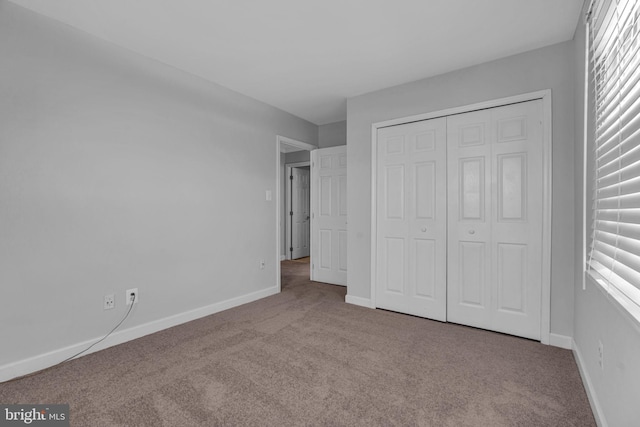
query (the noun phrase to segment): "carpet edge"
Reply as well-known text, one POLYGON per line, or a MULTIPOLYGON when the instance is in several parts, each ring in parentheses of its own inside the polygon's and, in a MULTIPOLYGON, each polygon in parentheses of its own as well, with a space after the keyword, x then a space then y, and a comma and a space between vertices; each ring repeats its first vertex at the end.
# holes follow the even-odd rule
MULTIPOLYGON (((279 293, 280 289, 276 286, 243 295, 188 311, 159 319, 116 332, 89 350, 80 357, 154 333, 172 327, 248 303, 279 293)), ((102 338, 101 336, 68 346, 0 366, 0 383, 53 366, 87 347, 102 338)))

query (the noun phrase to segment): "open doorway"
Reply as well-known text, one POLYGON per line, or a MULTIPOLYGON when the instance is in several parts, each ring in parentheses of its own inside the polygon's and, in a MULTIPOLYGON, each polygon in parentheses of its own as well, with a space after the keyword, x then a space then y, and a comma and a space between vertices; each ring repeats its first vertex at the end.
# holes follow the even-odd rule
MULTIPOLYGON (((299 260, 305 258, 310 258, 311 214, 310 207, 310 193, 311 189, 310 180, 310 161, 303 161, 305 162, 285 163, 285 174, 286 188, 284 196, 285 202, 285 217, 286 221, 285 232, 285 258, 288 260, 299 260)), ((309 154, 309 152, 301 152, 304 154, 309 154)))
POLYGON ((305 250, 304 246, 310 249, 310 230, 305 234, 305 228, 310 222, 310 207, 304 208, 310 198, 310 181, 308 177, 304 186, 297 186, 298 182, 291 183, 292 174, 299 177, 301 182, 304 176, 310 177, 310 152, 316 149, 316 146, 281 136, 277 136, 277 153, 277 211, 277 270, 277 287, 281 289, 281 262, 285 260, 297 259, 301 262, 308 262, 310 267, 310 256, 300 256, 305 250), (296 209, 292 209, 292 204, 297 205, 296 209))

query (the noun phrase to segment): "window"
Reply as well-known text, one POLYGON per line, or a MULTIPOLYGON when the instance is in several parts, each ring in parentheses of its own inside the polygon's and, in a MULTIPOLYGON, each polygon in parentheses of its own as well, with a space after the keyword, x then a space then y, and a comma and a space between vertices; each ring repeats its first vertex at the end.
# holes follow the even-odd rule
POLYGON ((640 0, 593 0, 587 20, 588 41, 589 45, 590 83, 594 106, 591 119, 594 124, 594 133, 589 144, 593 181, 590 240, 587 257, 587 273, 640 321, 640 36, 640 0))

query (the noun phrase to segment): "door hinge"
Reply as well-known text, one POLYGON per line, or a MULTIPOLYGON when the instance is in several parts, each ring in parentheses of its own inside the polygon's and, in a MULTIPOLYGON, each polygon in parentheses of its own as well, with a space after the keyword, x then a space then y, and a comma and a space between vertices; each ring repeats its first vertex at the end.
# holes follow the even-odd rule
POLYGON ((290 247, 290 252, 293 252, 293 247, 290 247))
POLYGON ((290 180, 293 180, 293 175, 291 175, 290 178, 290 180))
POLYGON ((291 210, 290 212, 290 216, 293 216, 293 212, 291 210))

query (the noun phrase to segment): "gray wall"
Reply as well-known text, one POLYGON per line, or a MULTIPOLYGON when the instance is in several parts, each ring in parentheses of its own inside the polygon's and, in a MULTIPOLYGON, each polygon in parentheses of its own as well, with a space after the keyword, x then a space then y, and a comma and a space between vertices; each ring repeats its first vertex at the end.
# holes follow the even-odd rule
POLYGON ((319 148, 326 148, 336 146, 347 145, 347 121, 341 121, 339 122, 331 123, 319 126, 318 137, 319 148))
MULTIPOLYGON (((593 392, 592 398, 605 425, 614 426, 627 426, 636 425, 640 419, 640 407, 637 402, 640 395, 640 326, 636 320, 632 320, 601 290, 599 286, 588 279, 583 291, 583 221, 581 208, 584 202, 583 192, 584 120, 585 24, 580 20, 575 37, 575 133, 576 137, 574 162, 575 166, 575 178, 576 214, 574 218, 575 228, 575 269, 574 350, 583 373, 583 377, 593 392), (598 364, 598 346, 600 341, 603 345, 604 365, 602 370, 598 364)), ((593 143, 593 117, 590 115, 588 125, 588 144, 593 143)))
POLYGON ((306 162, 310 161, 310 151, 302 150, 300 151, 293 152, 289 153, 286 153, 285 158, 285 162, 286 164, 293 163, 306 162))
POLYGON ((386 89, 349 99, 347 105, 347 143, 349 177, 348 186, 349 201, 348 212, 348 296, 370 299, 371 203, 371 125, 375 122, 435 111, 545 89, 552 89, 553 129, 553 189, 551 315, 551 333, 571 337, 573 332, 574 234, 574 181, 573 162, 574 120, 573 87, 574 47, 571 41, 419 81, 386 89))
POLYGON ((96 39, 7 2, 0 0, 0 283, 3 291, 0 300, 0 366, 102 336, 124 315, 124 290, 138 286, 141 300, 125 329, 276 286, 275 243, 276 202, 265 202, 265 190, 276 191, 276 134, 317 145, 317 126, 262 103, 96 39), (102 310, 104 294, 116 294, 116 310, 102 310), (268 261, 264 270, 259 269, 259 258, 268 261))

